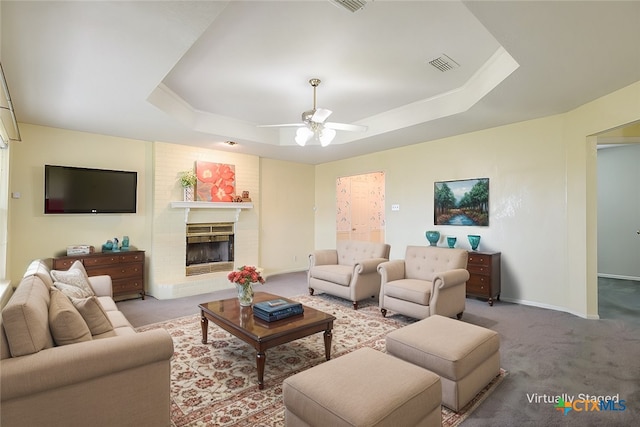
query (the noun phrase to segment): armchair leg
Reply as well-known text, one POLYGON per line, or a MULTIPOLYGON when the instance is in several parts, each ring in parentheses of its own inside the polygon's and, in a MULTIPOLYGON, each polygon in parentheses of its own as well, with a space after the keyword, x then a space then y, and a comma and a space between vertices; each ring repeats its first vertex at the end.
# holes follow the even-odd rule
POLYGON ((462 317, 463 313, 463 312, 461 312, 456 315, 456 316, 459 321, 462 317))
POLYGON ((382 308, 381 311, 383 317, 386 317, 387 311, 386 309, 382 308))
POLYGON ((314 290, 313 288, 309 288, 309 293, 312 297, 314 294, 314 290))
POLYGON ((353 305, 353 309, 356 310, 358 309, 358 303, 357 301, 353 301, 352 303, 353 305))

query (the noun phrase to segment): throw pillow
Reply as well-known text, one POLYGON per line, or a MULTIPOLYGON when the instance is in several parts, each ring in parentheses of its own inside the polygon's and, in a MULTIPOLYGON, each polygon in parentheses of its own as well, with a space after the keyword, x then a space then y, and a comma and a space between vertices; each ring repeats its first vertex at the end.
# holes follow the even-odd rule
POLYGON ((75 260, 69 269, 70 270, 77 270, 81 272, 84 276, 87 282, 89 282, 89 277, 87 273, 83 263, 79 260, 75 260))
POLYGON ((95 296, 92 296, 87 298, 71 298, 72 303, 81 315, 89 328, 93 336, 105 333, 114 329, 113 326, 99 301, 95 296))
POLYGON ((91 332, 81 315, 68 298, 62 292, 55 288, 51 288, 49 310, 49 326, 55 343, 60 346, 70 344, 92 340, 91 332))
POLYGON ((72 285, 56 281, 54 283, 54 287, 65 295, 69 298, 86 298, 90 296, 86 291, 79 287, 72 285))
MULTIPOLYGON (((55 270, 50 271, 55 282, 60 282, 68 285, 72 285, 82 289, 84 295, 79 298, 91 296, 95 294, 89 283, 88 276, 84 267, 80 261, 75 261, 67 271, 55 270)), ((67 296, 73 296, 72 294, 67 296)))

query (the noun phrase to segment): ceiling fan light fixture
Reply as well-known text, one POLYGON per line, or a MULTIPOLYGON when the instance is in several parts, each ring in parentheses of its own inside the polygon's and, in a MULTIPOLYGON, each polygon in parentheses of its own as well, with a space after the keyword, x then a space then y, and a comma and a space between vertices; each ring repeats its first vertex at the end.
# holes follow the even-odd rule
POLYGON ((295 139, 296 143, 302 147, 304 147, 309 140, 314 136, 314 132, 310 129, 307 127, 301 127, 296 131, 296 135, 295 139))
POLYGON ((336 135, 336 131, 333 129, 327 128, 323 128, 319 133, 318 138, 322 147, 326 147, 327 146, 332 142, 336 135))

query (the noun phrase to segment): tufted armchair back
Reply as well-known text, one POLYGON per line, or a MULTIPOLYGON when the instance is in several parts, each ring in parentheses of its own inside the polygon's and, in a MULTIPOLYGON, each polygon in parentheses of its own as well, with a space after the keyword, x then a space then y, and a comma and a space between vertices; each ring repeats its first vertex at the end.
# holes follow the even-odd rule
POLYGON ((346 240, 336 241, 336 245, 338 260, 338 264, 343 265, 354 265, 358 262, 363 260, 377 258, 389 259, 390 246, 387 244, 362 241, 346 240))
POLYGON ((457 269, 466 269, 467 263, 468 251, 461 249, 440 248, 431 246, 408 246, 406 250, 405 260, 405 278, 432 281, 435 273, 457 269))

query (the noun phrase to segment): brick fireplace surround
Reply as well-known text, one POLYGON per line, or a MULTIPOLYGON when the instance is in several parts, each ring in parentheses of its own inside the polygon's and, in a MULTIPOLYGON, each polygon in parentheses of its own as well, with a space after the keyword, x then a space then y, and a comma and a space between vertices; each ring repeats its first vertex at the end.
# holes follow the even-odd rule
POLYGON ((191 276, 187 276, 185 264, 186 256, 186 223, 234 223, 234 266, 251 265, 259 266, 259 172, 260 166, 258 157, 235 153, 223 153, 195 147, 155 142, 154 147, 153 205, 152 246, 148 254, 147 294, 159 299, 169 299, 200 294, 232 287, 226 277, 229 270, 191 276), (210 161, 235 165, 237 191, 249 191, 253 202, 249 204, 224 203, 220 206, 198 207, 184 208, 182 204, 182 190, 177 179, 181 171, 193 168, 196 160, 210 161))

